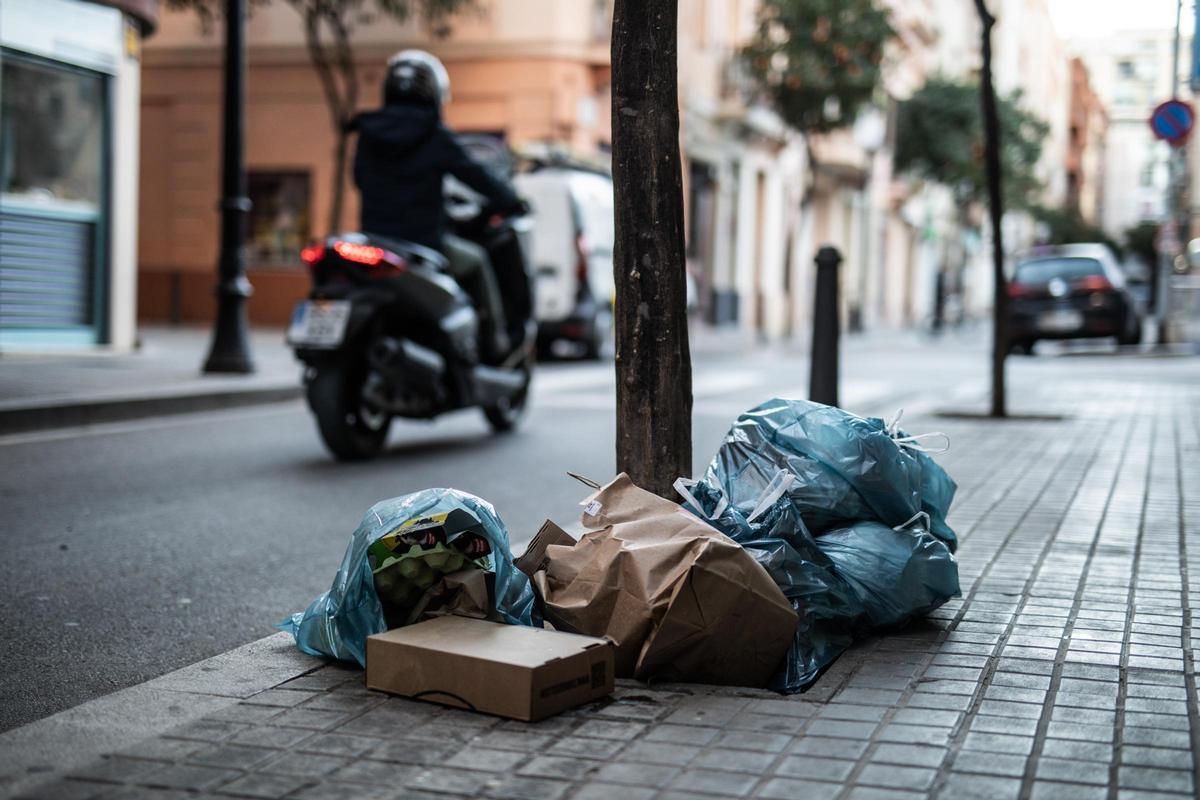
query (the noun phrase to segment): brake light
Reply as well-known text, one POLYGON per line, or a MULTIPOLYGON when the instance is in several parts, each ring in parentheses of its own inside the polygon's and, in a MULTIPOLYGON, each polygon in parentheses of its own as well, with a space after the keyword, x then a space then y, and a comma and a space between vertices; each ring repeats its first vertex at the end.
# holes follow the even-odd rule
POLYGON ((376 266, 384 260, 385 251, 380 248, 368 245, 339 241, 332 245, 336 253, 346 260, 371 266, 376 266))
POLYGON ((314 244, 302 248, 300 255, 302 260, 307 264, 311 266, 315 264, 323 258, 326 250, 322 244, 314 244))
POLYGON ((1007 293, 1010 298, 1015 299, 1025 297, 1032 294, 1032 289, 1029 287, 1019 283, 1009 282, 1007 289, 1007 293))
POLYGON ((589 267, 587 253, 587 243, 584 235, 581 233, 575 237, 575 247, 577 259, 576 266, 576 275, 577 281, 580 287, 587 285, 589 267))
POLYGON ((1079 279, 1074 283, 1074 287, 1077 291, 1084 292, 1092 292, 1107 291, 1112 289, 1112 284, 1106 277, 1099 275, 1089 275, 1079 279))

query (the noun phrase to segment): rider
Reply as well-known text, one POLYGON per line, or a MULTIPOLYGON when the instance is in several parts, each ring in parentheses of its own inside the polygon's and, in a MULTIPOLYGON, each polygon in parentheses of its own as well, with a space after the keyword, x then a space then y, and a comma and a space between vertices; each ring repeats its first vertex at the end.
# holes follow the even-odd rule
POLYGON ((447 232, 443 201, 443 176, 452 175, 488 199, 488 214, 520 213, 526 205, 510 188, 464 150, 441 120, 441 107, 449 98, 449 77, 443 64, 434 55, 418 50, 404 50, 389 58, 383 86, 383 108, 357 115, 349 126, 360 134, 354 162, 354 178, 361 195, 361 228, 369 234, 405 240, 439 250, 447 256, 449 272, 475 299, 480 308, 485 356, 495 360, 503 357, 510 349, 501 294, 486 250, 478 244, 447 232))

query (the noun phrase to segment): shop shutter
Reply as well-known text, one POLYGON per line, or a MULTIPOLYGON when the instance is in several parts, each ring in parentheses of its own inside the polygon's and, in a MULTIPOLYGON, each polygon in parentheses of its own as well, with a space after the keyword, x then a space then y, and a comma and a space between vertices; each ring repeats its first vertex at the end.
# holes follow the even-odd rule
POLYGON ((92 325, 93 321, 93 272, 95 223, 42 218, 0 211, 0 328, 61 328, 92 325))

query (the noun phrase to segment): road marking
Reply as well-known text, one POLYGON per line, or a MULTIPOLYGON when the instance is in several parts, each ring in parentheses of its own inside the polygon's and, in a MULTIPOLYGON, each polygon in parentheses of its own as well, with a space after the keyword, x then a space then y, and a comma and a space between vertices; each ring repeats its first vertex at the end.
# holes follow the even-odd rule
POLYGON ((208 423, 220 419, 246 419, 276 415, 293 411, 302 406, 302 400, 296 399, 278 403, 264 404, 251 407, 173 414, 124 422, 103 423, 14 434, 0 436, 0 447, 6 446, 67 440, 92 436, 114 435, 208 423))

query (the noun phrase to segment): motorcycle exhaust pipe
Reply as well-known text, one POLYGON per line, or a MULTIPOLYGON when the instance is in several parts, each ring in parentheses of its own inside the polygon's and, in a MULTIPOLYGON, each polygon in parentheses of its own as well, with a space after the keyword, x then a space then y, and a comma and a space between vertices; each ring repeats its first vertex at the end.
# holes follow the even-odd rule
POLYGON ((473 374, 478 404, 486 406, 494 405, 503 399, 511 399, 515 397, 525 388, 526 380, 524 373, 520 371, 500 369, 483 365, 474 367, 473 374))
POLYGON ((370 364, 379 371, 391 382, 407 387, 435 390, 440 387, 446 370, 445 359, 435 351, 406 339, 383 337, 373 343, 368 355, 370 364))

